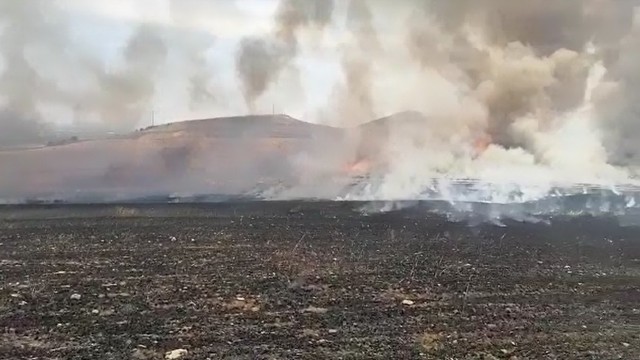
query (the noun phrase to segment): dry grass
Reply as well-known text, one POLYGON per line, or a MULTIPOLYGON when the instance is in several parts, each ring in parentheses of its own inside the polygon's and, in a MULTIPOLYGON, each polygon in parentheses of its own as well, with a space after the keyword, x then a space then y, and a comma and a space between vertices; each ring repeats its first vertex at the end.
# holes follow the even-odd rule
POLYGON ((128 218, 140 216, 140 211, 137 209, 127 207, 119 206, 114 209, 114 214, 116 218, 128 218))

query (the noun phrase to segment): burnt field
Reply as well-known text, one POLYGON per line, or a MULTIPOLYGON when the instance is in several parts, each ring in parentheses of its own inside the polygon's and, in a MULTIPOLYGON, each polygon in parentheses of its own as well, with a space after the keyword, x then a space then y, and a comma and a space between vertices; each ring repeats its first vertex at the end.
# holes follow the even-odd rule
POLYGON ((186 205, 91 205, 7 206, 0 209, 0 359, 162 359, 173 356, 188 359, 278 359, 301 358, 354 359, 358 358, 509 359, 640 359, 640 228, 619 226, 614 219, 586 217, 552 219, 550 224, 506 223, 506 228, 492 225, 469 226, 417 208, 390 213, 362 215, 358 203, 249 203, 186 205))

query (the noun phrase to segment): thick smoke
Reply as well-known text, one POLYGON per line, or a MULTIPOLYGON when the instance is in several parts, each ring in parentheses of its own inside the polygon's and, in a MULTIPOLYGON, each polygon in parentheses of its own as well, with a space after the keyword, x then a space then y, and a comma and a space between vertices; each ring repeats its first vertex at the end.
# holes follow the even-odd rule
POLYGON ((606 82, 597 91, 595 101, 598 112, 598 116, 601 120, 604 137, 604 143, 609 151, 610 159, 613 163, 624 166, 640 167, 640 145, 638 141, 640 133, 640 13, 637 9, 635 21, 631 32, 625 35, 622 39, 619 47, 614 48, 615 60, 609 62, 609 75, 606 82))
POLYGON ((56 85, 50 81, 42 78, 31 64, 27 58, 27 49, 28 45, 41 46, 52 46, 63 43, 63 30, 56 24, 45 20, 45 14, 50 11, 46 1, 17 2, 13 1, 0 3, 0 24, 2 24, 0 36, 0 48, 4 59, 4 70, 0 75, 0 96, 5 99, 0 99, 0 145, 7 144, 11 145, 40 140, 47 131, 47 127, 40 119, 37 109, 38 98, 52 98, 58 91, 56 85))
MULTIPOLYGON (((396 104, 422 111, 427 115, 422 121, 404 121, 400 115, 393 121, 385 121, 389 133, 381 148, 388 166, 364 193, 364 197, 413 198, 436 186, 432 179, 475 178, 495 183, 519 184, 533 190, 520 198, 543 196, 554 186, 582 182, 609 184, 633 182, 634 168, 619 165, 637 165, 639 119, 636 81, 640 68, 636 60, 638 37, 633 16, 638 1, 569 0, 560 2, 491 0, 469 1, 433 1, 406 2, 393 11, 379 4, 371 10, 388 13, 386 19, 404 16, 400 22, 382 21, 376 25, 394 35, 380 38, 384 53, 374 57, 378 70, 368 87, 371 92, 371 101, 381 112, 390 113, 399 110, 396 104), (403 83, 393 83, 394 77, 408 79, 403 83), (396 39, 403 36, 405 40, 401 45, 396 39), (421 80, 412 83, 410 76, 421 80)), ((522 192, 522 187, 512 186, 508 191, 522 192)), ((487 196, 498 196, 494 188, 487 196)))
POLYGON ((334 0, 281 0, 275 14, 275 27, 272 34, 262 37, 252 37, 246 38, 241 41, 236 60, 236 67, 240 80, 246 104, 253 113, 255 109, 255 102, 282 73, 287 67, 291 67, 292 63, 299 53, 299 31, 308 28, 323 30, 331 20, 334 8, 334 0))
POLYGON ((588 52, 590 46, 601 50, 608 61, 614 63, 623 36, 628 33, 632 22, 633 2, 588 1, 576 0, 557 2, 538 1, 516 2, 501 0, 451 2, 429 1, 424 10, 424 15, 414 20, 409 41, 413 55, 423 65, 441 68, 453 63, 466 88, 476 91, 488 110, 488 131, 495 143, 509 147, 523 145, 510 134, 513 122, 525 116, 534 115, 544 122, 555 113, 568 111, 579 106, 583 100, 589 67, 598 59, 588 52), (424 25, 431 20, 434 24, 424 25))
MULTIPOLYGON (((609 185, 636 182, 640 163, 640 107, 640 33, 639 0, 457 0, 413 0, 398 2, 379 0, 279 0, 273 16, 273 28, 264 35, 240 38, 233 64, 237 82, 227 86, 241 88, 242 99, 251 112, 259 111, 257 102, 271 89, 286 93, 310 85, 305 94, 321 93, 298 66, 312 53, 317 61, 332 64, 319 70, 320 76, 339 68, 336 81, 328 85, 325 109, 305 109, 307 114, 321 112, 323 122, 341 127, 357 128, 356 136, 344 136, 346 145, 328 135, 325 143, 314 143, 312 148, 331 152, 331 164, 312 164, 326 172, 368 172, 371 177, 366 186, 350 195, 365 198, 416 198, 428 191, 455 198, 448 183, 461 178, 475 178, 498 187, 476 188, 476 199, 505 201, 533 199, 547 195, 553 187, 582 182, 609 185), (320 43, 311 35, 319 33, 324 37, 320 43), (380 116, 381 120, 361 125, 380 116)), ((132 128, 151 108, 160 78, 170 71, 184 79, 192 106, 216 100, 219 90, 214 71, 208 63, 216 35, 195 34, 187 30, 205 14, 230 1, 172 0, 169 7, 172 24, 183 32, 148 23, 136 24, 115 63, 100 62, 72 41, 68 28, 69 20, 50 0, 3 1, 0 16, 0 43, 4 70, 0 76, 0 118, 4 129, 10 129, 11 136, 0 133, 2 143, 37 141, 51 131, 49 119, 44 118, 40 107, 60 103, 108 128, 132 128), (70 87, 51 74, 61 73, 94 80, 81 86, 70 87), (41 58, 54 65, 43 66, 41 58)), ((297 165, 308 179, 315 179, 315 172, 304 172, 306 160, 297 165)), ((323 157, 310 152, 305 158, 320 162, 323 157)), ((278 108, 295 106, 293 98, 278 108)))

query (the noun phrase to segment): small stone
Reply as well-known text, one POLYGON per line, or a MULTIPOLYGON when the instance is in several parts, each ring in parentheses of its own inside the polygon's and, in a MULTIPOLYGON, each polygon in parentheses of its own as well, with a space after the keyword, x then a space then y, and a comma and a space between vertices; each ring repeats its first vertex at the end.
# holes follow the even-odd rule
POLYGON ((27 302, 23 300, 24 301, 21 301, 17 304, 20 306, 24 306, 28 304, 27 302))
POLYGON ((404 305, 408 305, 409 306, 414 305, 414 301, 406 299, 402 301, 403 306, 404 305))
POLYGON ((237 298, 236 296, 236 300, 239 301, 243 301, 247 300, 243 297, 238 296, 237 298))
POLYGON ((303 310, 303 312, 310 313, 320 314, 324 314, 328 312, 328 309, 319 307, 311 306, 310 306, 303 310))
POLYGON ((81 299, 81 295, 77 293, 72 294, 70 297, 72 300, 79 300, 81 299))
POLYGON ((132 352, 131 357, 132 359, 137 360, 146 360, 152 358, 146 354, 146 352, 140 349, 136 349, 132 352))
POLYGON ((93 309, 91 313, 95 315, 99 314, 101 312, 97 309, 93 309))
POLYGON ((336 329, 329 329, 328 332, 330 334, 335 334, 339 331, 336 329))
POLYGON ((169 351, 165 353, 165 359, 169 360, 173 360, 180 359, 184 357, 189 353, 186 349, 174 349, 176 350, 169 351))
POLYGON ((622 345, 624 347, 628 347, 631 345, 629 343, 623 342, 622 345))

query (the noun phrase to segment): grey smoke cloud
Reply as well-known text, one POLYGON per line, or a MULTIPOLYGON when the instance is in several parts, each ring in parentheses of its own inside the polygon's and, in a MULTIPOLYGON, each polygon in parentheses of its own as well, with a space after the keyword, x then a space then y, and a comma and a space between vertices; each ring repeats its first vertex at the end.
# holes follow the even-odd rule
POLYGON ((28 45, 50 47, 63 43, 64 30, 56 24, 46 20, 45 13, 51 11, 45 1, 24 2, 1 2, 0 7, 0 21, 2 31, 0 35, 0 48, 4 57, 4 70, 0 75, 0 96, 4 97, 4 105, 0 105, 0 144, 16 144, 27 142, 38 141, 47 131, 47 127, 40 119, 37 109, 37 102, 40 97, 51 98, 58 92, 55 84, 39 75, 27 57, 28 45))
POLYGON ((579 106, 583 100, 589 68, 599 58, 613 71, 608 76, 618 73, 617 80, 625 82, 637 70, 620 64, 621 54, 628 53, 629 44, 623 41, 631 29, 633 18, 633 6, 640 4, 636 1, 571 0, 556 2, 538 0, 523 2, 500 0, 481 0, 477 1, 426 1, 421 14, 414 16, 409 28, 408 43, 413 58, 423 66, 441 71, 450 70, 453 66, 457 81, 475 93, 476 98, 487 108, 488 133, 496 144, 508 147, 526 147, 513 133, 512 125, 524 117, 534 115, 541 126, 546 126, 549 118, 579 106), (598 54, 588 54, 590 45, 597 49, 598 54))
POLYGON ((119 48, 119 53, 111 60, 100 59, 93 51, 78 41, 72 31, 78 15, 71 12, 57 1, 26 0, 22 1, 4 1, 0 3, 0 124, 3 129, 0 135, 0 145, 37 144, 57 137, 60 129, 55 124, 61 120, 43 108, 54 106, 71 116, 76 131, 131 131, 150 115, 159 82, 169 74, 185 82, 177 85, 184 88, 191 109, 210 106, 217 100, 214 71, 207 57, 214 44, 213 36, 189 26, 195 17, 215 13, 221 6, 228 8, 229 2, 190 0, 168 2, 172 24, 164 24, 147 21, 141 13, 139 22, 121 25, 130 29, 130 35, 119 48))
MULTIPOLYGON (((371 57, 375 73, 365 87, 377 113, 381 115, 409 109, 420 110, 427 115, 420 120, 407 122, 403 114, 384 120, 386 137, 365 135, 356 140, 377 148, 388 167, 361 196, 365 198, 414 198, 431 187, 434 178, 475 178, 499 184, 513 183, 528 187, 527 196, 543 196, 553 184, 583 182, 607 183, 634 182, 639 150, 635 140, 640 134, 637 102, 637 31, 633 30, 634 8, 640 5, 639 1, 530 1, 524 2, 500 0, 440 1, 409 1, 392 7, 376 1, 367 2, 372 13, 385 19, 373 22, 383 51, 371 57)), ((344 91, 338 98, 354 107, 361 98, 350 99, 344 91)), ((348 109, 335 116, 340 118, 353 119, 348 109)), ((504 197, 498 192, 491 192, 491 196, 504 197)))
POLYGON ((137 123, 149 109, 149 105, 154 94, 157 75, 166 59, 168 50, 165 42, 158 30, 149 25, 142 25, 135 30, 122 51, 124 65, 113 73, 101 67, 96 68, 94 73, 98 84, 98 92, 84 99, 83 105, 90 110, 94 110, 99 114, 101 121, 113 129, 124 130, 129 129, 137 123))
MULTIPOLYGON (((184 55, 183 66, 187 71, 189 100, 191 109, 194 110, 204 105, 217 102, 218 96, 216 86, 211 82, 215 82, 213 71, 207 61, 207 54, 213 47, 216 41, 213 37, 202 34, 182 32, 172 39, 172 43, 176 44, 180 53, 184 55)), ((208 16, 214 13, 221 6, 226 6, 219 0, 210 1, 196 0, 170 0, 170 5, 171 17, 176 26, 185 27, 194 21, 194 14, 198 14, 201 16, 208 16)))
POLYGON ((298 42, 299 32, 306 28, 312 28, 321 31, 330 23, 334 9, 334 0, 280 0, 274 18, 274 28, 273 33, 262 37, 251 37, 243 39, 240 43, 236 59, 236 70, 238 74, 247 106, 253 111, 256 101, 281 74, 286 68, 292 66, 292 61, 299 55, 299 46, 298 42))
POLYGON ((622 39, 621 45, 617 52, 617 60, 611 64, 609 81, 602 86, 599 96, 596 100, 599 115, 602 120, 602 127, 604 134, 604 141, 609 151, 612 162, 625 166, 640 166, 640 145, 638 141, 640 134, 640 22, 636 22, 632 31, 622 39))
MULTIPOLYGON (((284 0, 278 1, 270 32, 241 39, 233 61, 237 84, 217 84, 216 72, 206 60, 218 38, 146 23, 137 26, 121 50, 116 65, 98 61, 71 40, 67 27, 69 19, 55 9, 54 2, 27 0, 2 3, 0 43, 5 71, 0 75, 1 123, 12 135, 0 134, 3 142, 18 139, 39 140, 51 130, 40 110, 42 104, 59 103, 97 117, 101 125, 121 129, 132 128, 150 108, 159 77, 172 70, 186 81, 191 106, 215 101, 223 86, 239 88, 245 104, 254 112, 258 100, 271 89, 283 94, 302 87, 306 75, 297 69, 297 63, 312 46, 322 61, 334 61, 344 78, 338 79, 323 111, 327 123, 345 127, 406 110, 417 110, 384 120, 381 127, 367 127, 346 146, 343 160, 331 153, 331 162, 354 160, 354 148, 366 148, 373 161, 383 163, 377 196, 395 197, 419 194, 434 177, 475 177, 491 181, 531 180, 544 184, 560 181, 627 182, 640 164, 638 90, 640 38, 633 14, 638 0, 510 1, 506 0, 412 1, 353 0, 342 2, 314 0, 284 0), (94 80, 87 89, 69 88, 53 78, 33 59, 35 50, 67 73, 94 80), (311 43, 314 30, 328 37, 325 43, 311 43)), ((229 1, 174 0, 168 3, 172 22, 181 30, 229 1)), ((284 99, 279 108, 290 106, 284 99)))

